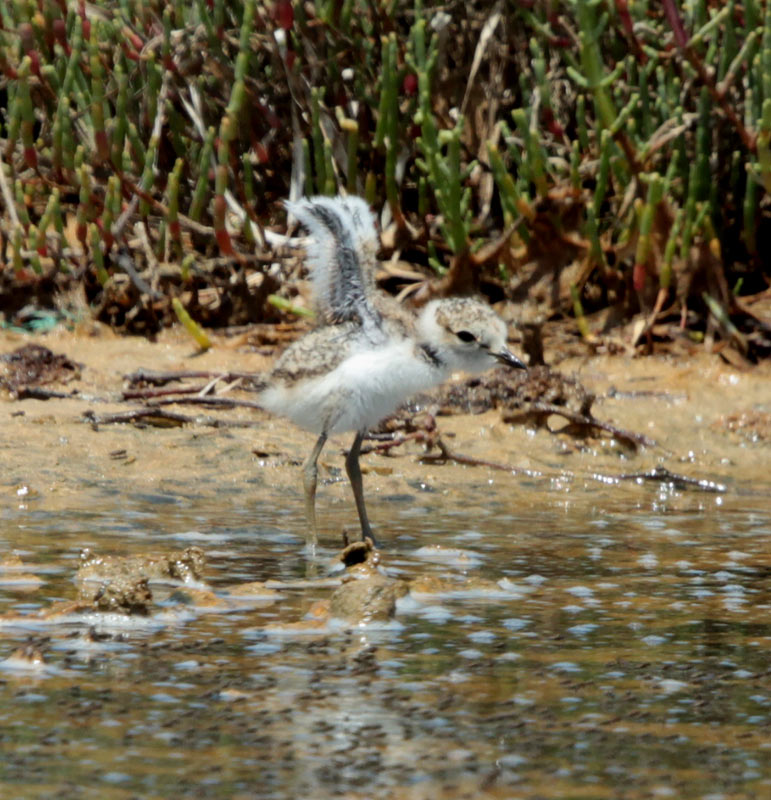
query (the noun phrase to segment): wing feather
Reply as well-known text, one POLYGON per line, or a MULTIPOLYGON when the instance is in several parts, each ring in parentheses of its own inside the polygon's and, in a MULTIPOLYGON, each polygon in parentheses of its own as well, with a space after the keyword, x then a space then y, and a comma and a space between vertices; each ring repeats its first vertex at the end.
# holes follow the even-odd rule
POLYGON ((287 210, 306 227, 310 235, 306 243, 307 262, 310 270, 315 303, 324 322, 331 324, 355 320, 364 327, 381 326, 381 318, 372 301, 375 285, 375 274, 378 239, 373 215, 362 197, 333 197, 314 197, 286 203, 287 210))

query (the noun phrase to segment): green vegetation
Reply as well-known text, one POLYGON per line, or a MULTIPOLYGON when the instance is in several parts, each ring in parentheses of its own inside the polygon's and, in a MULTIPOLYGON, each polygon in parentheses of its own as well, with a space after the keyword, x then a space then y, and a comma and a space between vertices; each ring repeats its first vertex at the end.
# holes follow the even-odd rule
POLYGON ((626 321, 640 314, 650 338, 657 321, 672 316, 694 335, 721 338, 753 360, 771 353, 769 221, 771 182, 771 2, 764 0, 555 0, 551 4, 511 0, 447 5, 396 0, 318 0, 310 2, 239 0, 124 0, 87 4, 82 0, 9 0, 0 7, 0 143, 2 191, 0 309, 9 321, 24 304, 79 281, 97 316, 120 328, 149 332, 176 319, 173 297, 204 325, 221 325, 276 318, 275 279, 249 280, 275 258, 269 226, 284 224, 280 201, 294 193, 362 193, 394 228, 386 246, 405 251, 443 291, 464 291, 497 282, 499 296, 538 304, 542 316, 581 313, 581 333, 591 340, 591 314, 615 306, 626 321))

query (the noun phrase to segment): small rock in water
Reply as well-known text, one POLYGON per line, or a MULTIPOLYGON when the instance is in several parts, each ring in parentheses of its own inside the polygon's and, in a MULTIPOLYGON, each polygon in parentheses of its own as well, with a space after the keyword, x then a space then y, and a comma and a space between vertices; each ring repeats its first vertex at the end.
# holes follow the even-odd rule
POLYGON ((329 603, 329 612, 331 617, 357 623, 388 620, 394 616, 396 608, 396 600, 407 593, 407 584, 403 581, 390 578, 379 570, 380 554, 374 547, 370 539, 365 542, 356 542, 343 549, 340 559, 346 565, 346 572, 341 585, 333 594, 329 603))
POLYGON ((187 582, 200 579, 205 565, 205 553, 200 547, 192 546, 180 551, 173 551, 167 554, 144 554, 124 556, 99 556, 87 548, 80 553, 80 567, 77 574, 78 581, 101 581, 117 578, 126 578, 156 580, 172 579, 187 582))

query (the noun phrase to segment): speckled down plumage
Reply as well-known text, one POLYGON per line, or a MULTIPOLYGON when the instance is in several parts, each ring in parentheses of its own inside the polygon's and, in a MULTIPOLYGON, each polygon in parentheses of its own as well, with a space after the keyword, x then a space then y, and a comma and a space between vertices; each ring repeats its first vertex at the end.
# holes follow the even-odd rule
POLYGON ((303 428, 318 433, 317 442, 304 466, 305 505, 310 527, 315 538, 315 500, 318 458, 329 434, 353 431, 357 432, 346 461, 364 538, 373 538, 364 503, 359 457, 363 434, 416 393, 443 382, 455 370, 482 372, 500 360, 523 366, 506 348, 506 325, 484 302, 468 298, 432 301, 416 317, 375 288, 377 237, 373 215, 360 197, 318 197, 287 204, 288 210, 306 226, 311 236, 305 242, 315 301, 321 326, 290 346, 279 358, 259 389, 259 402, 265 409, 288 418, 303 428))

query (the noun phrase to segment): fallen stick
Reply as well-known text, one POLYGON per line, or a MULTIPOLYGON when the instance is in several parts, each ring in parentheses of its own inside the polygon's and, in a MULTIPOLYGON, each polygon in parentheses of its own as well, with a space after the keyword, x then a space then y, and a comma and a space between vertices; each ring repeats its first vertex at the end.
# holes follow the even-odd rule
POLYGON ((159 427, 180 427, 187 424, 226 428, 227 427, 238 428, 257 427, 261 425, 261 421, 235 420, 224 420, 212 417, 200 416, 195 417, 174 412, 162 408, 148 407, 128 411, 97 415, 91 410, 84 412, 83 417, 85 421, 89 422, 95 427, 108 424, 121 424, 142 422, 159 427))
POLYGON ((174 371, 166 372, 141 369, 123 377, 131 387, 142 382, 154 385, 162 385, 174 381, 189 379, 211 379, 218 378, 230 382, 239 378, 249 380, 260 378, 260 373, 240 372, 194 371, 174 371))

